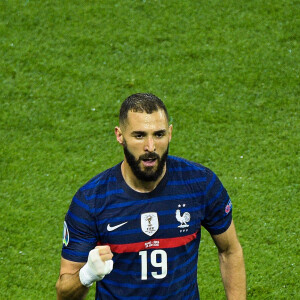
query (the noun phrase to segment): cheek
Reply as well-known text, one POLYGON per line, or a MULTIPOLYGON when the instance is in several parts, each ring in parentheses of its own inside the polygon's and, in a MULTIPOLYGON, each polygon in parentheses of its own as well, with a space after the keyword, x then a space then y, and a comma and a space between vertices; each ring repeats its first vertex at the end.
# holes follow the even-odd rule
POLYGON ((131 154, 133 154, 137 159, 142 153, 143 155, 143 144, 141 143, 136 142, 134 143, 129 143, 131 142, 127 143, 127 148, 131 154))
POLYGON ((165 140, 159 140, 156 144, 156 148, 158 153, 159 152, 161 154, 165 152, 169 145, 169 143, 168 139, 163 139, 165 140))

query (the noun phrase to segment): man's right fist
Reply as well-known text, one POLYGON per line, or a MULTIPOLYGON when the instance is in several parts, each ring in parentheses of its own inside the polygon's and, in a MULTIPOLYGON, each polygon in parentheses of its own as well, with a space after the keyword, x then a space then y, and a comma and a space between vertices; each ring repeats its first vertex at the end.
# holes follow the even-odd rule
POLYGON ((85 286, 89 287, 96 281, 103 280, 104 276, 108 274, 112 271, 113 267, 113 263, 112 259, 113 255, 111 251, 109 246, 98 246, 89 252, 88 260, 86 264, 80 269, 79 276, 81 283, 85 286))

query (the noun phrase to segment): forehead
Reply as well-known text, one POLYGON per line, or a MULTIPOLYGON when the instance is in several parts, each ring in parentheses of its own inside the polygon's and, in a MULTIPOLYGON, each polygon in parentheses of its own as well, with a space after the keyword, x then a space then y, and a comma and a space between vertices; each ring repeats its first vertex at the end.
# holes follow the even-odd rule
POLYGON ((137 112, 129 111, 127 116, 126 129, 126 130, 133 131, 141 131, 154 130, 152 131, 166 129, 168 128, 168 122, 164 111, 159 109, 158 111, 153 111, 153 113, 149 114, 145 112, 137 112))

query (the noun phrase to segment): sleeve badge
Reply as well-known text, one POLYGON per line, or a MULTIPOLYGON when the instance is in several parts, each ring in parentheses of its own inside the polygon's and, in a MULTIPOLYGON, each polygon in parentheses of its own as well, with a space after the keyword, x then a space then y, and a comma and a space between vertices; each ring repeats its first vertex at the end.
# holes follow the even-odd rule
POLYGON ((63 237, 63 245, 67 247, 69 242, 69 232, 68 227, 66 221, 64 221, 63 237))
POLYGON ((231 200, 229 200, 225 208, 225 213, 228 214, 232 209, 232 204, 231 200))

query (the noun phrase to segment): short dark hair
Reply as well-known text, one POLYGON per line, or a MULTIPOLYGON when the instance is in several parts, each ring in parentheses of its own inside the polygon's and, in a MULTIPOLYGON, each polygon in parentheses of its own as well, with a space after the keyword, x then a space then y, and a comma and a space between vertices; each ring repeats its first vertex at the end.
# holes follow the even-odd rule
POLYGON ((122 124, 124 125, 127 119, 128 115, 128 111, 137 112, 141 112, 141 113, 145 112, 149 114, 153 113, 153 111, 157 111, 161 108, 165 113, 168 123, 169 121, 169 116, 166 108, 162 100, 160 99, 156 96, 152 94, 148 93, 138 93, 132 95, 125 99, 121 106, 119 115, 119 119, 120 125, 122 124))

